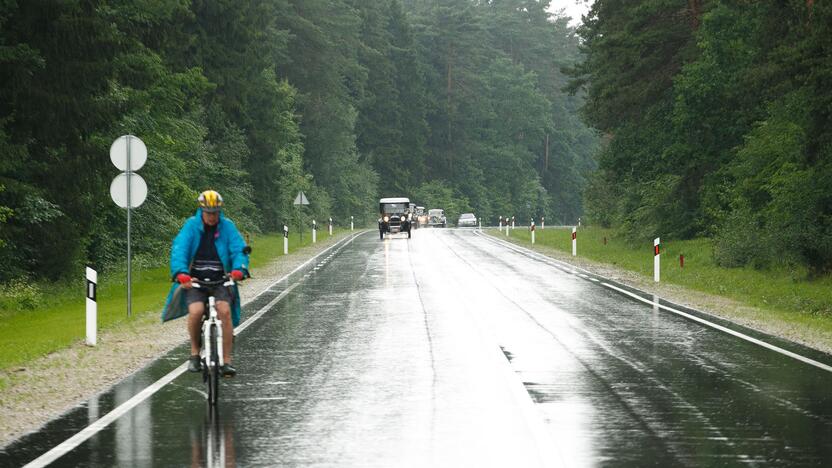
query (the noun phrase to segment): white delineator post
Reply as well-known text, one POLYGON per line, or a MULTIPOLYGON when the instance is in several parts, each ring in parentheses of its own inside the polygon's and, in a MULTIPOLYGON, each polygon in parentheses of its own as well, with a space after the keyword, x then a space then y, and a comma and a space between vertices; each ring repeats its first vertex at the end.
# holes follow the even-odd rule
POLYGON ((90 346, 96 346, 97 342, 97 272, 91 268, 87 267, 86 270, 86 344, 90 346))
POLYGON ((654 238, 654 281, 659 283, 660 279, 660 238, 654 238))
POLYGON ((354 218, 355 217, 351 216, 351 221, 350 225, 351 227, 351 231, 355 230, 354 229, 354 218))
POLYGON ((577 231, 576 227, 573 227, 572 232, 572 256, 576 256, 577 248, 576 233, 577 231))
POLYGON ((478 219, 478 229, 481 233, 482 229, 482 221, 481 217, 479 218, 478 219))
POLYGON ((544 230, 545 230, 545 217, 541 217, 541 229, 544 230))
POLYGON ((511 229, 514 230, 515 228, 515 218, 516 217, 512 216, 511 221, 511 229))
POLYGON ((316 236, 317 228, 316 221, 314 220, 312 220, 312 242, 313 244, 316 243, 316 236))
POLYGON ((329 227, 328 225, 329 231, 329 236, 332 236, 333 226, 332 222, 332 218, 330 216, 329 221, 329 227))
POLYGON ((501 234, 502 232, 502 216, 499 216, 498 221, 498 228, 501 234))
POLYGON ((288 255, 288 235, 289 229, 287 225, 284 225, 283 228, 284 237, 283 242, 283 251, 284 255, 288 255))
POLYGON ((531 239, 531 243, 534 244, 535 242, 535 225, 533 220, 532 220, 530 225, 531 239))
POLYGON ((505 235, 508 236, 509 234, 509 219, 507 216, 505 219, 505 235))

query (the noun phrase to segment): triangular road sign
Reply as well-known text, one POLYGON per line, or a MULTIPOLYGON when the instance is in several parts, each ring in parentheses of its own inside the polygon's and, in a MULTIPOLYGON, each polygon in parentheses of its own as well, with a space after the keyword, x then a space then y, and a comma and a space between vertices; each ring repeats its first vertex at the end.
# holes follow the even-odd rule
POLYGON ((309 202, 305 195, 301 190, 296 197, 293 204, 296 205, 309 205, 309 202))

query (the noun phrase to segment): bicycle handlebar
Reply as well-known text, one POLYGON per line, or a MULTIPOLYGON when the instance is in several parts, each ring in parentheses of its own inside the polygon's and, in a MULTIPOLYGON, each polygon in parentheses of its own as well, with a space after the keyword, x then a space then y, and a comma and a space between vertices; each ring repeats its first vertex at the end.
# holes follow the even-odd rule
POLYGON ((200 280, 197 278, 192 278, 192 287, 197 288, 207 287, 226 286, 233 286, 236 282, 227 273, 223 278, 219 280, 211 281, 200 280))

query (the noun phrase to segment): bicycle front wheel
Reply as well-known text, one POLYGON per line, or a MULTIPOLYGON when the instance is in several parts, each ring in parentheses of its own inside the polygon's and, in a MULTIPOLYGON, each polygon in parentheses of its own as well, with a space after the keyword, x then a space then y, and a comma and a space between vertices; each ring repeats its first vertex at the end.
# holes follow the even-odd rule
POLYGON ((219 372, 220 374, 218 350, 217 342, 218 334, 216 325, 212 325, 210 328, 209 335, 210 349, 209 362, 207 366, 206 384, 207 384, 208 403, 212 406, 216 405, 218 397, 219 387, 219 372))

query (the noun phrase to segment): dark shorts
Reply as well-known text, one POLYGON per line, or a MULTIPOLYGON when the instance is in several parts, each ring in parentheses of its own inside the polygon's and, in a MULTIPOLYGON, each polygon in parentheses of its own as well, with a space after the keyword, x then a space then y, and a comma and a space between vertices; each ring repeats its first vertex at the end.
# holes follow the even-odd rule
POLYGON ((198 302, 206 303, 210 294, 213 294, 216 302, 227 302, 230 306, 233 302, 233 295, 230 287, 226 286, 217 286, 211 291, 205 289, 191 288, 185 290, 185 299, 188 306, 193 303, 198 302))

